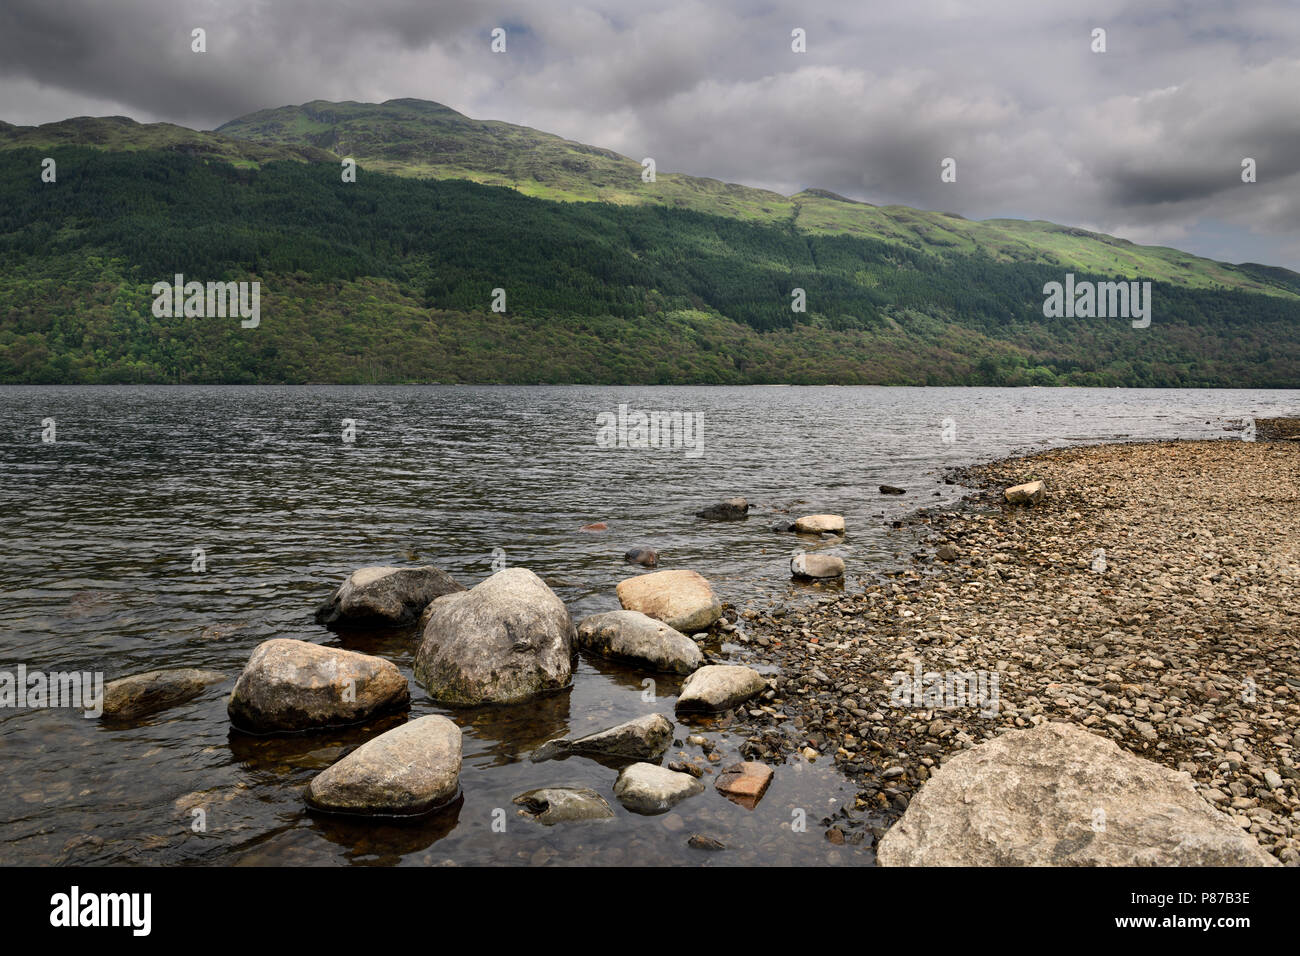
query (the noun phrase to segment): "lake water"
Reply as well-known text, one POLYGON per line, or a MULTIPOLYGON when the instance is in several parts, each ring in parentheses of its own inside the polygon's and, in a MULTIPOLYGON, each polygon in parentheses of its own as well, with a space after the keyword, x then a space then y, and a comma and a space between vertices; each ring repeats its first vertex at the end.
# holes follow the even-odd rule
MULTIPOLYGON (((355 567, 380 564, 436 564, 470 587, 503 563, 533 568, 579 617, 618 606, 613 587, 631 572, 622 553, 643 543, 660 551, 660 567, 697 569, 738 609, 815 599, 825 591, 791 584, 787 565, 799 542, 770 528, 774 522, 824 510, 845 515, 849 535, 825 546, 848 561, 848 581, 903 563, 914 539, 890 523, 916 507, 952 504, 964 491, 941 480, 945 468, 1057 445, 1157 438, 1226 438, 1240 419, 1300 412, 1298 391, 815 387, 13 387, 0 388, 0 670, 103 671, 106 680, 160 667, 201 666, 227 673, 231 680, 192 702, 127 727, 111 728, 67 710, 0 709, 0 862, 292 864, 567 863, 688 864, 872 862, 865 847, 829 845, 816 823, 855 793, 826 760, 780 768, 759 808, 747 811, 709 790, 659 817, 629 814, 611 798, 615 771, 582 757, 533 765, 528 753, 550 737, 586 733, 655 709, 671 717, 676 683, 659 675, 656 700, 642 701, 642 673, 583 657, 571 692, 518 708, 456 712, 434 706, 412 680, 412 714, 449 713, 466 731, 462 801, 444 812, 402 824, 333 819, 306 812, 301 792, 314 773, 400 717, 339 733, 250 739, 230 732, 224 698, 255 645, 273 636, 311 640, 387 656, 411 678, 414 630, 335 635, 312 623, 313 608, 355 567), (635 411, 691 414, 702 442, 698 456, 681 448, 602 447, 597 416, 635 411), (611 800, 615 821, 548 828, 514 815, 513 795, 551 784, 589 786, 611 800), (693 512, 735 494, 756 505, 743 523, 703 522, 693 512), (685 846, 691 832, 708 833, 730 848, 712 855, 685 846), (901 498, 878 494, 885 482, 908 490, 901 498), (195 832, 193 807, 206 811, 206 830, 195 832), (810 820, 806 833, 791 825, 798 810, 810 820), (578 531, 593 521, 609 525, 603 533, 578 531), (205 570, 193 571, 195 549, 203 549, 205 570)), ((730 759, 740 742, 702 719, 678 723, 677 738, 704 731, 730 759)))

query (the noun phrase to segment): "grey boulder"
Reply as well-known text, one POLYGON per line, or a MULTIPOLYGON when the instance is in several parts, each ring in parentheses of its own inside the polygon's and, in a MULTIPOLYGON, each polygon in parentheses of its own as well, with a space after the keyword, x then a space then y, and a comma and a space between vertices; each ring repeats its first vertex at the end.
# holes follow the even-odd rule
POLYGON ((766 689, 766 681, 758 672, 744 665, 707 665, 696 670, 683 685, 676 704, 677 711, 719 711, 729 709, 753 697, 766 689))
POLYGON ((104 686, 102 718, 113 720, 129 720, 144 716, 192 699, 200 695, 208 686, 226 680, 225 675, 213 671, 189 668, 177 668, 151 671, 117 679, 104 686))
POLYGON ((616 593, 623 608, 639 612, 656 619, 681 632, 687 633, 707 629, 722 616, 721 604, 706 579, 695 571, 676 569, 649 573, 626 579, 617 584, 616 593))
POLYGON ((673 723, 660 714, 649 714, 604 730, 574 739, 560 739, 547 742, 532 755, 533 762, 573 754, 596 757, 621 758, 640 760, 658 760, 666 751, 671 741, 673 723))
POLYGON ((655 567, 658 562, 658 555, 655 549, 648 547, 635 547, 627 551, 624 555, 623 559, 625 563, 634 564, 646 567, 655 567))
POLYGON ((734 497, 708 507, 698 512, 696 516, 710 520, 729 521, 741 520, 746 519, 750 506, 744 497, 734 497))
POLYGON ((881 839, 877 860, 883 866, 1270 866, 1279 864, 1251 836, 1197 795, 1190 777, 1122 750, 1114 742, 1071 724, 1050 721, 1031 729, 1010 731, 950 758, 925 782, 902 817, 881 839))
POLYGON ((704 791, 704 784, 689 774, 673 771, 657 765, 642 762, 630 765, 622 770, 614 785, 614 794, 627 809, 644 814, 655 814, 664 812, 684 799, 704 791))
POLYGON ((806 579, 830 579, 843 577, 845 570, 845 563, 843 558, 833 555, 810 553, 800 553, 793 557, 790 564, 792 575, 797 578, 806 579))
POLYGON ((323 625, 348 624, 368 624, 403 625, 414 623, 426 606, 439 596, 465 590, 462 586, 443 571, 432 566, 413 568, 387 567, 366 567, 353 572, 334 593, 315 613, 316 622, 323 625))
POLYGON ((415 676, 435 700, 462 706, 515 703, 570 685, 577 634, 564 604, 533 571, 517 567, 501 570, 468 591, 441 596, 431 605, 415 660, 415 676))
POLYGON ((1038 503, 1046 497, 1045 483, 1040 480, 1034 481, 1011 487, 1005 490, 1004 495, 1005 499, 1008 503, 1033 505, 1038 503))
POLYGON ((638 663, 661 671, 689 674, 701 665, 704 656, 692 639, 664 623, 638 611, 620 610, 592 615, 581 620, 577 627, 577 641, 579 646, 602 656, 638 663))
POLYGON ((528 816, 544 825, 553 825, 560 823, 606 820, 614 818, 615 814, 606 801, 594 791, 586 788, 552 787, 530 790, 514 798, 512 802, 521 807, 528 816))
POLYGON ((255 732, 297 731, 358 723, 380 713, 409 705, 409 689, 406 680, 395 665, 385 659, 291 639, 272 639, 257 646, 232 690, 227 709, 231 720, 238 728, 255 732))
POLYGON ((459 790, 458 778, 462 760, 462 738, 460 728, 446 717, 430 715, 413 720, 368 741, 311 780, 306 795, 307 803, 314 808, 339 813, 404 816, 422 814, 445 805, 454 799, 459 790))

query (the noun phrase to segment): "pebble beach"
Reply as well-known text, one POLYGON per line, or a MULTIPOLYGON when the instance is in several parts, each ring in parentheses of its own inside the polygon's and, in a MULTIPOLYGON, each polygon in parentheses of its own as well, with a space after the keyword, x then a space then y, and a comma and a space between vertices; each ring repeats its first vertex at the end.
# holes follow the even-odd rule
POLYGON ((903 522, 917 542, 907 567, 876 577, 859 593, 826 596, 819 604, 742 612, 733 639, 780 672, 765 695, 737 711, 730 732, 745 736, 742 754, 777 764, 790 757, 834 762, 860 788, 855 803, 824 822, 830 842, 875 842, 900 817, 924 782, 951 757, 1010 730, 1063 721, 1109 739, 1126 751, 1190 775, 1196 790, 1284 865, 1300 866, 1300 617, 1300 443, 1223 440, 1114 444, 1054 450, 951 472, 945 479, 976 489, 956 509, 915 511, 903 522), (980 700, 963 700, 898 693, 909 677, 980 674, 980 700), (1042 480, 1049 493, 1033 506, 1010 505, 1002 497, 1005 487, 1042 480))

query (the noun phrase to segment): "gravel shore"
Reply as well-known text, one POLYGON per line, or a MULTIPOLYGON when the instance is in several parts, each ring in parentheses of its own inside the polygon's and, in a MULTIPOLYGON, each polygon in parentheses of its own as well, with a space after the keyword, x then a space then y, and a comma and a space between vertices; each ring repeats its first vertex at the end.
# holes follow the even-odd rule
POLYGON ((910 568, 868 581, 864 592, 830 597, 817 606, 744 613, 732 638, 754 653, 750 661, 780 668, 775 688, 735 713, 729 729, 745 737, 744 755, 776 764, 800 750, 807 759, 833 760, 861 788, 855 805, 823 821, 832 842, 872 840, 897 819, 932 771, 954 753, 1011 729, 1053 720, 1074 722, 1140 756, 1191 774, 1198 790, 1286 865, 1300 863, 1300 443, 1226 440, 1109 445, 1058 450, 966 469, 950 478, 977 489, 957 510, 915 512, 906 522, 919 536, 910 568), (978 700, 945 698, 900 699, 914 676, 979 674, 978 700), (1046 481, 1047 499, 1032 507, 1006 505, 1002 489, 1033 478, 1046 481))

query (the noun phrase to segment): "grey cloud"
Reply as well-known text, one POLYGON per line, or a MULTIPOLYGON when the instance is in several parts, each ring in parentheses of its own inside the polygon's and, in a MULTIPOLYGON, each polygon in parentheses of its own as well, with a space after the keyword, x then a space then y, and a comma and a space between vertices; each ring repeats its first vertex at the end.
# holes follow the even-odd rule
POLYGON ((1223 256, 1236 235, 1244 259, 1273 247, 1277 263, 1300 266, 1300 124, 1293 105, 1300 74, 1300 10, 1292 0, 1097 0, 1086 7, 1040 0, 880 0, 870 3, 728 0, 577 0, 571 3, 374 0, 362 4, 305 0, 229 0, 219 5, 143 0, 109 5, 88 0, 8 0, 0 9, 0 119, 34 122, 102 111, 107 104, 143 120, 160 119, 208 128, 255 109, 317 99, 375 100, 411 96, 437 100, 474 116, 521 123, 635 156, 654 155, 662 168, 792 191, 813 185, 877 203, 903 203, 968 215, 1047 218, 1223 256), (488 52, 488 31, 499 24, 511 28, 510 51, 505 57, 488 52), (1241 156, 1259 160, 1260 182, 1247 188, 1238 181, 1241 156), (189 53, 189 31, 196 25, 209 30, 209 54, 189 53), (946 155, 958 159, 958 183, 940 183, 937 164, 946 155), (1108 30, 1108 53, 1090 52, 1090 31, 1097 25, 1108 30), (790 29, 807 30, 808 53, 790 52, 790 29))

